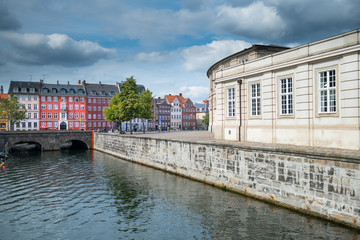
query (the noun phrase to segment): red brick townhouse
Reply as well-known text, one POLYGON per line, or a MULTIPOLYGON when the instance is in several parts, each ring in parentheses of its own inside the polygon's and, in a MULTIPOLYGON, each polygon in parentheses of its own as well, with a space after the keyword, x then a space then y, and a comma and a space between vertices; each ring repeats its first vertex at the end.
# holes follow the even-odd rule
POLYGON ((149 120, 148 123, 148 129, 151 130, 158 130, 160 125, 161 130, 167 130, 167 127, 171 128, 171 105, 167 103, 165 99, 161 99, 159 96, 158 98, 154 98, 152 102, 153 107, 152 109, 154 118, 149 120))
POLYGON ((103 113, 106 107, 108 107, 111 99, 114 95, 119 93, 119 84, 117 83, 114 85, 102 84, 100 81, 99 84, 87 83, 83 80, 82 84, 85 88, 87 95, 87 105, 86 110, 87 124, 86 129, 88 130, 107 129, 111 129, 115 127, 115 123, 106 121, 103 113))

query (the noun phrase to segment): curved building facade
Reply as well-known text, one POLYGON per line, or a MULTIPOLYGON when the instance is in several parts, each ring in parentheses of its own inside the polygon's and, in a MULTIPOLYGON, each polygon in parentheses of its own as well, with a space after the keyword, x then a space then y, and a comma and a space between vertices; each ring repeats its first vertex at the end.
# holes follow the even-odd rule
POLYGON ((209 131, 214 132, 215 138, 227 140, 285 144, 319 147, 330 147, 360 150, 360 54, 360 30, 354 30, 343 34, 293 48, 288 48, 271 45, 266 46, 256 45, 223 59, 211 66, 207 73, 210 83, 209 108, 210 116, 209 131))

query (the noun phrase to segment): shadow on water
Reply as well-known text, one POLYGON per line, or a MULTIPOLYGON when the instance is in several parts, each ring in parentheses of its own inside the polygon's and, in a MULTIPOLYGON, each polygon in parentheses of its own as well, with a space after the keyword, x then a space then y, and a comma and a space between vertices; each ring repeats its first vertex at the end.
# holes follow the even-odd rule
POLYGON ((31 142, 21 142, 14 144, 14 145, 10 150, 10 152, 14 152, 18 153, 23 152, 40 152, 42 150, 42 146, 38 143, 34 142, 29 141, 31 142))
POLYGON ((87 149, 89 148, 87 144, 85 142, 77 140, 73 140, 65 142, 60 145, 60 150, 82 150, 87 149))

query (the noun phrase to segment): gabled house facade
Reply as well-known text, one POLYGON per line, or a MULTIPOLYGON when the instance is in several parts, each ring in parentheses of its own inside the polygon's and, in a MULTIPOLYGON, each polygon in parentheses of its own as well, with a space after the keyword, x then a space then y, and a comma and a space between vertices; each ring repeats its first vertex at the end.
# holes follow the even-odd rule
POLYGON ((171 95, 166 95, 165 98, 166 102, 171 105, 171 114, 170 119, 171 117, 170 125, 171 129, 173 129, 177 130, 182 128, 182 108, 183 110, 182 104, 178 96, 169 94, 171 95))
POLYGON ((196 107, 194 106, 192 101, 188 98, 187 98, 183 100, 182 119, 182 125, 184 130, 192 130, 196 129, 196 107))
POLYGON ((152 102, 153 107, 152 109, 154 118, 149 120, 148 121, 148 129, 152 131, 157 130, 159 130, 159 126, 161 130, 167 130, 167 127, 170 127, 171 121, 171 105, 167 103, 165 99, 161 99, 159 96, 158 98, 154 98, 152 102))
POLYGON ((259 48, 253 47, 230 56, 212 65, 207 73, 210 83, 209 103, 210 107, 210 122, 209 131, 213 132, 216 139, 270 143, 289 144, 317 147, 329 147, 360 150, 360 81, 359 77, 360 67, 360 30, 356 30, 346 33, 278 52, 270 52, 266 55, 250 59, 249 55, 256 56, 259 48))

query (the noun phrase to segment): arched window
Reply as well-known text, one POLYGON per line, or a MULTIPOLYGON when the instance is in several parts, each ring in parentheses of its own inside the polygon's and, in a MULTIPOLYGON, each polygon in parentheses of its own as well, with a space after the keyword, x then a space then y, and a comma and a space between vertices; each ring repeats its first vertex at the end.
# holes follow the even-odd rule
POLYGON ((84 94, 84 90, 82 89, 78 89, 78 93, 80 94, 84 94))
POLYGON ((67 93, 67 90, 65 88, 61 88, 60 91, 60 93, 65 94, 67 93))
POLYGON ((52 93, 57 93, 58 92, 56 88, 52 88, 52 93))
POLYGON ((70 89, 69 91, 71 94, 75 94, 75 90, 74 89, 70 89))

